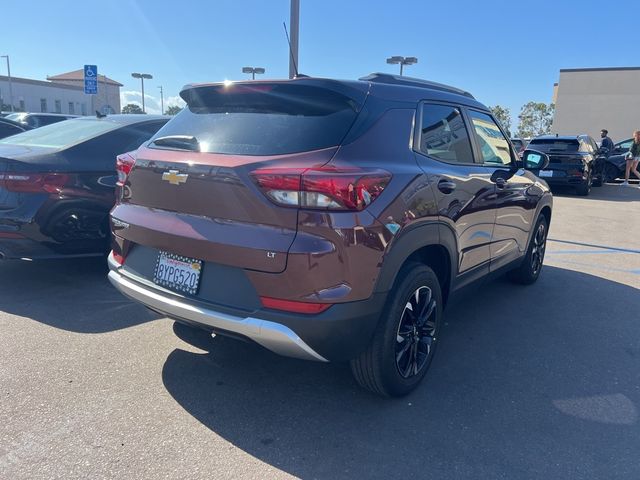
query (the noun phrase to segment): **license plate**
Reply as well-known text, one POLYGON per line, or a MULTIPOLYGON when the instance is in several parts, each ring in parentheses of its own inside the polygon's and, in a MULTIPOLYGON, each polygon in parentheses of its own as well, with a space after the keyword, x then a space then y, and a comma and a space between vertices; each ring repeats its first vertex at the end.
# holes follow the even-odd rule
POLYGON ((200 276, 202 269, 202 261, 195 259, 161 251, 158 256, 154 274, 154 283, 175 291, 187 293, 192 295, 196 294, 199 286, 200 276))
POLYGON ((539 177, 552 177, 553 175, 553 171, 551 170, 540 170, 539 173, 539 177))

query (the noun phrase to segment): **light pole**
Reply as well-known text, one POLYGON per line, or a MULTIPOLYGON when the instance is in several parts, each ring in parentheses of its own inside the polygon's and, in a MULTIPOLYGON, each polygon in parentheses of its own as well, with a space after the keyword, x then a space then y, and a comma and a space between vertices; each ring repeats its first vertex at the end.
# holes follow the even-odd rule
POLYGON ((149 74, 139 73, 131 73, 132 77, 141 79, 142 99, 142 109, 143 113, 146 113, 145 108, 144 87, 144 79, 151 79, 154 77, 153 76, 149 74))
POLYGON ((157 87, 159 88, 161 96, 161 114, 164 115, 164 111, 163 94, 163 87, 161 86, 157 87))
MULTIPOLYGON (((12 89, 12 82, 10 70, 10 65, 9 56, 7 55, 2 55, 1 58, 6 58, 7 68, 7 72, 9 88, 10 106, 11 112, 14 112, 13 98, 12 89)), ((1 109, 1 104, 0 107, 1 109)))
POLYGON ((392 57, 386 59, 386 63, 391 64, 400 64, 400 75, 403 76, 403 66, 408 65, 412 65, 418 62, 418 59, 415 57, 392 56, 392 57))
POLYGON ((263 74, 265 73, 265 69, 261 67, 243 67, 242 70, 243 73, 252 74, 252 80, 255 80, 255 75, 258 74, 263 74))

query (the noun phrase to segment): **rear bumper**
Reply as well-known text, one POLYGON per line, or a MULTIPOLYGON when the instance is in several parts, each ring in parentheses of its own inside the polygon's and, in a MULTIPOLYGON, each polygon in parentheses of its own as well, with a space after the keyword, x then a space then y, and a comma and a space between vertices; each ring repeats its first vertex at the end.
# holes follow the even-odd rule
POLYGON ((315 361, 339 361, 354 358, 368 345, 375 329, 386 295, 376 295, 368 300, 335 305, 319 315, 298 315, 262 309, 255 310, 248 315, 240 310, 234 311, 224 307, 180 296, 124 271, 110 254, 109 259, 109 281, 124 295, 143 304, 151 309, 183 323, 193 324, 224 335, 245 337, 280 355, 315 361))
POLYGON ((587 181, 587 177, 588 175, 586 171, 582 171, 582 175, 566 175, 564 171, 562 176, 544 177, 540 177, 545 180, 550 187, 559 186, 572 186, 579 185, 587 181))

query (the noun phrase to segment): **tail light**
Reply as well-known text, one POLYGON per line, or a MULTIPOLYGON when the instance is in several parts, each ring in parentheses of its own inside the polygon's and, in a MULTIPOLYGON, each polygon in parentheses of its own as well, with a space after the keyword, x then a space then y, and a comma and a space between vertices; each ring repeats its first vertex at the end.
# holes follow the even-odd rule
POLYGON ((282 206, 316 209, 335 210, 362 210, 374 201, 382 192, 391 179, 391 173, 380 169, 363 169, 357 168, 343 169, 331 167, 319 168, 267 168, 255 170, 251 174, 254 180, 263 193, 273 202, 282 206))
POLYGON ((320 313, 328 309, 333 304, 304 302, 286 300, 267 297, 260 297, 262 305, 266 308, 285 311, 294 313, 315 314, 320 313))
POLYGON ((119 265, 123 265, 125 260, 124 256, 112 250, 112 255, 114 259, 119 265))
POLYGON ((59 173, 21 173, 0 173, 0 187, 12 192, 27 193, 59 193, 63 187, 69 185, 72 175, 59 173))
POLYGON ((135 164, 135 158, 131 152, 121 154, 116 157, 116 169, 118 177, 117 185, 122 186, 124 185, 130 172, 135 164))

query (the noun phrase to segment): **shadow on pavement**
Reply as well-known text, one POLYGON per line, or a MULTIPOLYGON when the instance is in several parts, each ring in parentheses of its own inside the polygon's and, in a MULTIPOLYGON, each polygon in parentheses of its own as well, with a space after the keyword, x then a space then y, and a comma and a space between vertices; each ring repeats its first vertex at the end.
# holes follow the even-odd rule
POLYGON ((554 196, 561 197, 573 197, 579 199, 612 201, 627 202, 640 200, 640 190, 637 184, 625 187, 620 184, 606 184, 600 187, 592 187, 590 194, 587 196, 580 196, 575 193, 575 188, 571 187, 552 187, 552 192, 554 196))
POLYGON ((137 304, 128 300, 113 288, 107 279, 108 268, 105 259, 101 257, 39 261, 35 262, 11 261, 0 262, 0 311, 28 318, 61 329, 81 333, 102 333, 130 327, 159 318, 156 314, 137 304))
POLYGON ((257 346, 219 337, 211 341, 206 333, 176 324, 175 331, 184 340, 205 352, 197 353, 177 349, 169 355, 163 369, 163 381, 169 393, 188 412, 214 432, 257 459, 301 478, 462 478, 603 478, 622 473, 639 479, 640 431, 638 417, 640 400, 640 290, 583 273, 547 266, 539 282, 531 287, 514 286, 503 280, 487 283, 461 296, 448 309, 439 352, 423 385, 410 396, 400 399, 380 399, 356 387, 347 365, 310 363, 278 357, 257 346))

